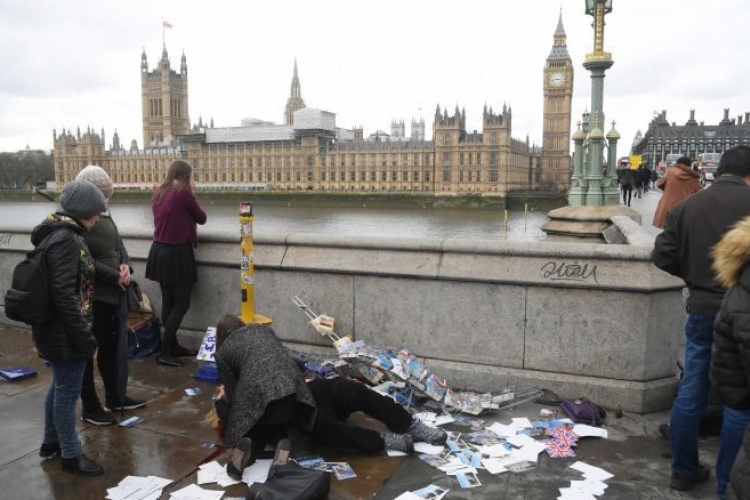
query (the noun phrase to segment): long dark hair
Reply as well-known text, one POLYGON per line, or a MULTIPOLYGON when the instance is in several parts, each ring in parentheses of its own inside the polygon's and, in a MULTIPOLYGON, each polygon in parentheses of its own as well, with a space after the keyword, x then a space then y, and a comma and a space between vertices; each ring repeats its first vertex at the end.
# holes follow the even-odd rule
POLYGON ((163 182, 157 188, 154 192, 152 201, 160 202, 165 192, 174 188, 187 189, 191 189, 190 183, 192 172, 192 168, 189 163, 181 160, 175 160, 170 166, 163 182))
POLYGON ((216 350, 218 350, 224 342, 230 333, 246 325, 237 315, 225 314, 218 319, 216 330, 216 350))

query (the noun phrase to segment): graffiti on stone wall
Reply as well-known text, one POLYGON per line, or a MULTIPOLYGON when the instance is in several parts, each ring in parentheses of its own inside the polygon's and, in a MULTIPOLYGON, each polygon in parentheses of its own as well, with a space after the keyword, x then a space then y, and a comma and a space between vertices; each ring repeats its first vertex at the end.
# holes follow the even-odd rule
POLYGON ((597 265, 582 264, 570 264, 563 262, 549 261, 541 267, 540 271, 543 278, 555 281, 591 282, 598 283, 597 276, 597 265))
POLYGON ((11 241, 12 235, 8 234, 2 234, 4 235, 0 235, 0 246, 9 246, 11 241))

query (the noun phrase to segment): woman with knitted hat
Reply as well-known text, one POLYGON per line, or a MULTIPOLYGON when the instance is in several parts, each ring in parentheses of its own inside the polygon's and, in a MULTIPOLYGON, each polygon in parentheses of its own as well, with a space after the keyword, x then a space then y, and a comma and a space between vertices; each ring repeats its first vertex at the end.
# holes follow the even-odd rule
POLYGON ((90 182, 72 181, 65 185, 59 198, 62 209, 52 214, 32 230, 31 242, 44 256, 47 272, 51 313, 49 320, 32 325, 33 339, 39 356, 48 361, 52 368, 52 378, 44 408, 45 419, 43 439, 39 454, 43 459, 51 459, 58 455, 62 455, 62 470, 78 475, 98 475, 103 473, 103 468, 84 454, 76 431, 75 420, 76 403, 81 393, 82 380, 87 361, 94 353, 97 343, 92 331, 92 298, 94 291, 95 264, 82 235, 96 226, 100 213, 106 209, 104 195, 90 182))
POLYGON ((154 218, 154 239, 149 252, 145 274, 147 278, 159 282, 162 295, 162 303, 161 312, 164 329, 162 347, 157 357, 157 362, 162 365, 173 366, 182 366, 181 356, 195 356, 198 352, 180 346, 177 341, 177 332, 190 306, 192 289, 197 280, 197 274, 194 251, 198 243, 196 224, 205 224, 207 219, 206 214, 197 202, 194 193, 194 183, 192 179, 192 167, 186 162, 178 160, 172 163, 162 184, 156 188, 152 198, 152 210, 154 218))
MULTIPOLYGON (((132 271, 130 259, 108 207, 100 215, 98 224, 83 236, 96 263, 96 274, 93 310, 93 333, 98 343, 97 362, 105 391, 105 407, 109 410, 131 410, 145 406, 145 401, 132 398, 126 395, 128 374, 126 313, 127 305, 125 290, 129 283, 132 271)), ((97 395, 94 380, 94 365, 92 357, 88 362, 85 370, 81 395, 82 403, 82 420, 95 425, 111 425, 117 422, 110 411, 104 410, 97 395)), ((104 169, 95 165, 89 165, 80 171, 75 180, 90 182, 99 188, 108 204, 114 190, 112 181, 104 169)))

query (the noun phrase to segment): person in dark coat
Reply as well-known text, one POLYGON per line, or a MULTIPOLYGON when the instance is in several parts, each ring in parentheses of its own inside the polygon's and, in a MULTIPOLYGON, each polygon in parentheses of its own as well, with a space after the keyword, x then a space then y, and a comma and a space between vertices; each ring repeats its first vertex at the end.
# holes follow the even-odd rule
MULTIPOLYGON (((84 375, 81 397, 82 403, 82 420, 95 425, 111 425, 117 422, 111 411, 116 410, 131 410, 145 406, 145 401, 129 397, 126 393, 128 373, 126 316, 127 312, 125 289, 129 285, 131 273, 130 258, 108 207, 100 216, 97 224, 83 236, 95 261, 96 269, 95 292, 93 306, 93 333, 98 343, 97 364, 104 385, 105 395, 105 406, 109 411, 105 411, 97 395, 94 379, 94 358, 88 361, 84 375)), ((76 180, 91 182, 100 189, 107 205, 114 191, 113 183, 104 169, 95 165, 88 165, 76 176, 76 180)))
POLYGON ((82 380, 87 361, 94 353, 97 343, 92 333, 92 306, 94 290, 95 264, 82 235, 96 225, 100 213, 106 209, 104 197, 98 188, 89 182, 73 181, 64 186, 59 199, 62 210, 51 215, 33 230, 31 240, 35 247, 41 246, 45 259, 50 297, 51 317, 45 322, 32 325, 33 339, 39 356, 50 362, 53 372, 52 380, 45 402, 45 416, 44 435, 39 455, 47 460, 62 454, 62 467, 64 471, 80 475, 97 475, 103 473, 103 468, 84 454, 76 432, 75 421, 76 404, 81 392, 82 380))
MULTIPOLYGON (((711 249, 734 224, 750 213, 750 145, 730 148, 723 155, 717 172, 719 176, 711 188, 699 191, 678 204, 668 212, 664 231, 657 236, 652 254, 652 261, 657 267, 684 280, 689 292, 686 302, 688 316, 685 328, 686 345, 684 371, 678 385, 678 392, 671 411, 669 436, 672 454, 672 473, 670 488, 683 491, 693 489, 695 485, 709 480, 710 470, 708 465, 699 463, 698 437, 701 418, 707 409, 710 389, 709 375, 715 318, 724 297, 725 290, 717 280, 712 269, 711 249)), ((716 466, 717 483, 719 496, 723 496, 733 462, 742 439, 742 432, 727 433, 726 428, 722 430, 720 451, 716 466)), ((744 414, 724 406, 724 422, 743 419, 744 414)))
POLYGON ((634 171, 630 169, 630 164, 628 163, 623 167, 618 170, 623 199, 623 204, 630 206, 631 204, 633 187, 634 179, 634 171))
POLYGON ((154 192, 151 203, 154 221, 154 238, 148 256, 145 274, 146 278, 159 283, 162 297, 161 308, 161 317, 164 327, 162 347, 156 359, 159 364, 170 366, 181 366, 185 364, 178 358, 186 356, 195 356, 198 352, 179 345, 177 338, 177 332, 190 306, 193 286, 197 281, 197 267, 195 262, 194 249, 198 244, 196 224, 205 224, 207 220, 206 214, 197 202, 194 192, 195 186, 192 176, 192 167, 185 161, 177 160, 172 163, 163 182, 154 192))
POLYGON ((217 324, 217 350, 215 354, 220 382, 224 386, 217 391, 216 410, 219 418, 225 425, 225 444, 236 448, 226 470, 234 477, 241 476, 242 470, 269 444, 275 444, 285 437, 290 426, 310 434, 313 440, 331 447, 353 449, 368 453, 376 453, 391 450, 413 452, 413 440, 443 444, 448 436, 442 429, 427 426, 390 398, 373 391, 359 382, 342 378, 306 382, 302 373, 270 327, 257 324, 244 325, 236 316, 226 315, 217 324), (345 420, 355 411, 361 411, 384 423, 390 431, 380 432, 352 425, 345 420))
POLYGON ((687 157, 680 157, 665 175, 655 183, 655 187, 664 191, 657 205, 652 224, 655 227, 663 229, 665 225, 667 212, 684 199, 701 190, 699 179, 699 173, 690 167, 691 160, 687 157))
POLYGON ((746 426, 749 419, 750 401, 750 215, 727 233, 713 249, 714 263, 718 281, 728 289, 716 318, 711 366, 711 380, 717 394, 723 403, 745 417, 724 422, 722 431, 734 437, 744 429, 744 437, 732 468, 726 493, 726 499, 750 500, 750 427, 746 426))

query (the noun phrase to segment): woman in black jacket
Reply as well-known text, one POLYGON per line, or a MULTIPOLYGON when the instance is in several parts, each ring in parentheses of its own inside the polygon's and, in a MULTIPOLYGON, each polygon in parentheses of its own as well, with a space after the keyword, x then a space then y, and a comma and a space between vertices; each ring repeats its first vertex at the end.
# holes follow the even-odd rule
POLYGON ((75 426, 75 412, 87 359, 93 355, 97 344, 92 332, 92 302, 94 290, 95 264, 82 235, 97 223, 99 215, 105 208, 104 197, 97 187, 88 182, 73 181, 65 185, 59 199, 62 210, 51 215, 33 230, 31 240, 35 247, 41 246, 45 256, 50 299, 51 315, 49 321, 32 325, 33 338, 39 355, 50 362, 54 374, 45 403, 45 419, 44 436, 39 455, 46 459, 62 454, 62 470, 80 475, 97 475, 103 473, 103 468, 83 454, 75 426))
POLYGON ((724 236, 713 249, 714 263, 718 281, 728 289, 716 319, 711 367, 711 380, 719 397, 725 405, 722 434, 731 429, 738 431, 745 429, 743 443, 735 442, 725 439, 720 440, 719 461, 726 460, 727 469, 734 460, 730 478, 717 478, 719 498, 724 498, 725 489, 727 499, 750 499, 750 429, 747 425, 750 418, 750 238, 750 217, 746 217, 724 236))

